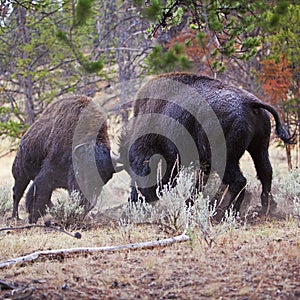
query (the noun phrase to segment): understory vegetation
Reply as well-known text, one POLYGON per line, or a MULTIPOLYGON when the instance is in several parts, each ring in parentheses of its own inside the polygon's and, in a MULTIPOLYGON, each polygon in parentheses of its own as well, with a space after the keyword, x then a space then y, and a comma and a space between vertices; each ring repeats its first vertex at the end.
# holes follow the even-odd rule
MULTIPOLYGON (((123 213, 117 221, 119 225, 120 231, 129 233, 133 228, 139 224, 157 224, 169 233, 179 233, 185 231, 190 233, 196 231, 200 232, 200 236, 209 244, 213 241, 215 236, 229 231, 234 228, 251 221, 258 215, 260 188, 260 183, 257 179, 253 178, 248 179, 247 191, 244 202, 246 203, 242 209, 241 214, 237 213, 231 208, 227 210, 221 222, 217 224, 213 221, 218 209, 217 199, 212 199, 203 192, 193 193, 194 181, 194 174, 185 170, 181 170, 177 176, 175 187, 171 182, 164 186, 160 192, 158 192, 159 200, 153 203, 146 203, 141 194, 137 203, 127 203, 122 206, 123 213), (187 199, 192 199, 193 205, 188 204, 187 199)), ((283 176, 274 176, 272 189, 274 199, 278 205, 277 211, 270 217, 283 218, 300 218, 300 174, 296 168, 283 176)), ((52 207, 47 209, 48 215, 43 219, 52 218, 56 224, 65 229, 77 229, 85 226, 84 213, 84 209, 80 205, 81 200, 78 191, 73 191, 70 196, 65 193, 59 193, 57 198, 52 207)), ((12 208, 12 204, 11 187, 7 184, 0 186, 0 214, 4 216, 9 213, 12 208)), ((91 213, 88 219, 91 220, 95 214, 91 213)), ((101 212, 105 216, 105 210, 101 212)))
POLYGON ((1 0, 0 5, 0 298, 16 300, 65 299, 176 299, 300 300, 300 81, 300 1, 282 0, 273 1, 259 0, 247 1, 169 0, 135 1, 123 0, 104 1, 94 0, 1 0), (19 205, 20 219, 12 218, 12 160, 24 134, 54 100, 78 94, 88 96, 98 101, 107 117, 109 134, 113 152, 117 149, 119 138, 127 123, 135 117, 132 108, 135 93, 147 78, 167 72, 190 72, 204 75, 247 90, 275 109, 296 144, 286 145, 275 139, 275 125, 272 117, 270 156, 274 170, 271 192, 278 207, 267 216, 260 214, 261 183, 251 172, 250 164, 240 169, 249 171, 244 201, 238 214, 231 207, 217 223, 218 205, 225 197, 229 187, 220 185, 220 178, 195 193, 194 175, 187 168, 180 171, 174 182, 170 182, 157 191, 159 201, 147 204, 140 194, 138 203, 128 203, 129 174, 124 171, 115 174, 104 186, 95 208, 85 216, 79 192, 54 191, 46 215, 40 218, 37 224, 28 224, 24 195, 19 205), (159 242, 173 240, 166 246, 159 242), (151 247, 142 247, 148 241, 151 247))
MULTIPOLYGON (((174 244, 165 248, 159 247, 135 251, 131 250, 112 252, 65 254, 54 255, 40 258, 34 262, 23 263, 0 269, 0 279, 14 287, 12 291, 0 288, 0 299, 69 299, 73 298, 88 299, 138 299, 171 299, 175 298, 180 299, 297 299, 300 294, 300 238, 299 234, 300 218, 300 173, 294 170, 284 175, 275 175, 273 182, 273 195, 278 204, 278 212, 266 218, 258 215, 256 207, 259 203, 260 185, 254 177, 248 179, 246 202, 251 199, 238 216, 230 209, 220 224, 214 224, 213 219, 217 206, 201 193, 193 196, 194 206, 187 206, 185 199, 191 196, 193 183, 191 174, 184 170, 177 177, 177 185, 171 189, 169 184, 163 188, 159 201, 153 204, 148 204, 143 201, 130 205, 126 203, 121 205, 121 213, 118 218, 113 219, 109 217, 108 209, 100 209, 101 204, 82 221, 82 208, 78 206, 78 194, 67 195, 58 193, 53 198, 54 205, 39 223, 46 222, 46 227, 30 227, 22 220, 18 221, 10 219, 12 202, 11 187, 7 184, 1 186, 0 263, 15 258, 42 250, 102 247, 161 240, 185 233, 189 238, 188 242, 174 244), (71 234, 66 235, 66 229, 80 231, 80 236, 71 234), (17 226, 18 230, 13 230, 12 226, 17 226)), ((21 200, 21 216, 26 215, 21 200)))
POLYGON ((7 183, 0 185, 0 215, 4 215, 7 212, 11 210, 13 205, 11 191, 11 186, 7 183))

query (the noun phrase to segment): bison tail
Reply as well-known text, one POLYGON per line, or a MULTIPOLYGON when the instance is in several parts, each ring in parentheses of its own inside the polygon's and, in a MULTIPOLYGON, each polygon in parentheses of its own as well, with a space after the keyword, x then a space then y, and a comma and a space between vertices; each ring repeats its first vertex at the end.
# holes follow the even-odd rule
POLYGON ((278 136, 284 143, 289 144, 295 144, 295 134, 294 134, 291 136, 287 130, 282 124, 283 123, 276 123, 276 133, 278 136))
POLYGON ((273 116, 275 120, 276 126, 276 133, 277 135, 284 143, 289 144, 294 144, 295 142, 295 135, 291 136, 287 129, 285 127, 282 123, 278 114, 276 110, 271 106, 261 102, 256 102, 252 103, 252 105, 253 108, 262 108, 270 112, 273 116))

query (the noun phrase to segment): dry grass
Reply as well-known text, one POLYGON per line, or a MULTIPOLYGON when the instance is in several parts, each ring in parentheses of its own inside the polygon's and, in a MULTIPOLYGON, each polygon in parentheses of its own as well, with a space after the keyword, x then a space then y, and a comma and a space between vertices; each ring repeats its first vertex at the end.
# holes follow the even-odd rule
MULTIPOLYGON (((300 218, 290 218, 291 199, 281 197, 279 205, 283 212, 279 221, 276 217, 267 219, 257 218, 215 236, 211 248, 201 237, 200 231, 196 231, 190 242, 173 245, 167 248, 86 255, 74 255, 56 256, 0 270, 0 279, 17 287, 13 291, 0 289, 0 299, 175 299, 300 299, 300 218)), ((135 225, 125 230, 109 217, 117 218, 122 212, 121 205, 118 210, 108 208, 127 202, 128 177, 123 172, 105 187, 103 199, 110 199, 109 203, 100 200, 85 230, 81 230, 82 238, 76 239, 59 232, 48 229, 37 228, 15 231, 0 231, 0 261, 24 255, 39 250, 56 249, 86 246, 93 247, 115 245, 150 240, 162 239, 171 235, 157 225, 135 225)), ((260 186, 254 178, 254 170, 247 157, 243 159, 242 168, 247 170, 251 201, 250 205, 254 206, 259 202, 260 186)), ((5 182, 12 183, 10 172, 12 157, 0 159, 0 185, 5 182)), ((278 158, 271 155, 272 162, 275 167, 275 175, 281 173, 282 178, 286 178, 285 162, 278 158)), ((0 227, 15 225, 24 225, 24 221, 9 220, 10 212, 1 216, 0 227)), ((276 181, 275 190, 277 194, 283 181, 276 181)), ((26 215, 21 206, 21 217, 26 215)), ((58 192, 54 197, 60 197, 58 192)))
MULTIPOLYGON (((102 254, 52 257, 51 259, 12 267, 2 271, 1 279, 19 287, 14 291, 15 297, 28 293, 30 297, 21 299, 72 299, 76 297, 82 299, 247 299, 300 299, 300 247, 299 224, 296 219, 283 221, 265 220, 257 225, 244 227, 218 236, 210 249, 197 235, 190 243, 178 244, 165 248, 156 248, 152 250, 129 251, 121 253, 108 253, 102 254)), ((60 234, 45 232, 40 229, 33 229, 20 233, 1 233, 1 253, 2 259, 27 253, 39 249, 86 246, 98 246, 128 243, 127 237, 121 234, 118 228, 103 228, 83 232, 81 241, 60 234)), ((151 239, 162 238, 167 235, 154 226, 139 225, 135 227, 131 239, 136 242, 151 239)), ((12 297, 10 291, 1 291, 0 297, 12 297)))
POLYGON ((14 153, 10 154, 1 158, 0 159, 0 184, 2 184, 8 182, 12 184, 13 182, 13 178, 11 172, 12 163, 15 155, 14 153))

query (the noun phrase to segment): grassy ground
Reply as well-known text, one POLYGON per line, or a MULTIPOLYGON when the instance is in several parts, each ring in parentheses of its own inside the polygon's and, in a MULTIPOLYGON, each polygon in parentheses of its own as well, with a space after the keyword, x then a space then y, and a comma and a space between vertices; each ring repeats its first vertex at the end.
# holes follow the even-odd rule
MULTIPOLYGON (((0 269, 0 279, 14 286, 14 290, 0 290, 0 299, 176 299, 300 299, 300 220, 296 217, 290 217, 292 206, 291 199, 286 196, 296 185, 291 176, 287 174, 284 161, 275 154, 271 161, 275 167, 274 192, 279 201, 279 213, 269 218, 256 217, 224 232, 216 233, 210 246, 202 239, 200 230, 196 229, 189 242, 180 243, 164 248, 108 253, 65 255, 45 257, 31 263, 24 263, 0 269)), ((93 218, 89 219, 85 229, 81 229, 82 239, 76 239, 62 233, 43 228, 36 228, 14 231, 0 231, 0 262, 41 250, 80 247, 93 247, 123 244, 161 239, 177 234, 157 225, 134 225, 126 228, 120 227, 117 220, 111 218, 122 211, 110 208, 126 202, 128 181, 127 175, 122 173, 108 184, 104 192, 109 196, 110 202, 99 201, 98 210, 93 213, 93 218)), ((250 205, 254 206, 259 202, 260 186, 254 178, 254 170, 246 156, 243 161, 242 166, 250 179, 249 190, 250 205)), ((12 156, 0 160, 0 184, 10 186, 13 182, 10 173, 12 156)), ((1 215, 0 227, 27 224, 23 221, 17 222, 9 219, 11 211, 1 215)), ((21 217, 27 216, 21 206, 21 217)), ((300 189, 295 193, 300 197, 300 189)), ((60 197, 58 192, 54 197, 60 197)))
MULTIPOLYGON (((0 292, 1 299, 133 299, 300 299, 300 246, 299 223, 295 220, 282 221, 264 220, 254 225, 248 226, 217 236, 211 248, 203 240, 196 236, 192 241, 163 248, 113 253, 102 253, 90 255, 77 255, 55 256, 30 263, 14 266, 0 271, 0 278, 17 287, 13 292, 4 290, 0 292)), ((99 246, 158 239, 167 236, 158 227, 141 225, 135 227, 131 234, 130 241, 127 235, 121 234, 117 227, 103 227, 83 232, 82 240, 76 240, 70 237, 37 229, 20 232, 1 233, 1 260, 29 253, 41 249, 50 249, 83 246, 99 246)))

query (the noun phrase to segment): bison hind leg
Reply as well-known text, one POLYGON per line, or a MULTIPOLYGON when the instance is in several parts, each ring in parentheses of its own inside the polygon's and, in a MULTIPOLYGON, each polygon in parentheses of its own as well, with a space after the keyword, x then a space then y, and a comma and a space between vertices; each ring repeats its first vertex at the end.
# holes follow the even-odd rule
POLYGON ((271 212, 276 210, 277 204, 273 199, 271 192, 272 178, 272 167, 269 158, 267 144, 263 149, 256 147, 251 148, 248 150, 254 162, 257 173, 257 177, 261 182, 262 186, 261 201, 262 208, 261 213, 267 215, 271 212))
POLYGON ((24 192, 30 181, 30 179, 26 177, 24 178, 21 179, 23 180, 15 179, 15 183, 13 189, 13 208, 12 217, 15 218, 19 218, 18 209, 19 203, 24 193, 24 192))

